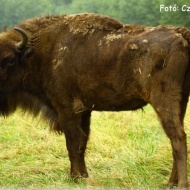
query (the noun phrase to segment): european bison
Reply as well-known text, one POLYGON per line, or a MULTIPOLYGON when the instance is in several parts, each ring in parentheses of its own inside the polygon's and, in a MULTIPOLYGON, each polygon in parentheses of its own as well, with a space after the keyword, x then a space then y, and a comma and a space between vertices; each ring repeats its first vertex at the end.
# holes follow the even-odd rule
POLYGON ((78 14, 74 15, 50 16, 36 18, 25 21, 13 29, 0 34, 0 111, 3 116, 8 116, 19 107, 30 111, 35 115, 40 113, 50 121, 51 128, 60 133, 65 133, 66 143, 71 164, 71 178, 88 177, 84 156, 90 130, 90 118, 92 110, 105 111, 135 110, 141 108, 147 104, 151 104, 155 110, 167 135, 171 141, 173 157, 173 167, 169 181, 170 186, 177 185, 181 188, 188 188, 187 171, 187 154, 186 135, 183 127, 183 123, 190 91, 190 50, 189 46, 190 38, 190 31, 182 27, 163 26, 153 27, 126 25, 106 16, 94 14, 78 14))

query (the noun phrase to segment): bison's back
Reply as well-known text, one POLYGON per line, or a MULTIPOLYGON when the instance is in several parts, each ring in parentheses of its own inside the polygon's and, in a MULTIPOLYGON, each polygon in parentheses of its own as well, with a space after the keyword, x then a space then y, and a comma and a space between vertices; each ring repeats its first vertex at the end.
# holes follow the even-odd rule
POLYGON ((75 79, 78 92, 77 95, 87 107, 99 110, 121 110, 136 109, 144 105, 148 102, 152 92, 158 88, 162 88, 163 94, 167 92, 168 84, 171 82, 181 85, 188 63, 188 50, 186 42, 181 35, 177 33, 169 27, 156 27, 154 28, 144 28, 142 32, 138 32, 136 35, 132 35, 125 33, 97 31, 92 34, 81 34, 77 39, 75 33, 71 44, 65 46, 65 54, 63 57, 63 64, 62 69, 63 73, 65 68, 69 68, 65 74, 69 74, 71 79, 75 79))
MULTIPOLYGON (((125 25, 111 18, 105 16, 94 14, 89 14, 66 15, 49 17, 44 17, 33 22, 41 23, 43 27, 39 31, 37 40, 44 42, 46 48, 41 48, 42 46, 38 46, 38 53, 48 55, 48 60, 44 60, 43 65, 43 71, 48 69, 49 77, 49 81, 55 86, 53 94, 60 94, 56 90, 67 93, 80 99, 85 103, 86 107, 102 110, 136 109, 145 104, 149 97, 151 89, 160 85, 156 81, 165 81, 166 75, 171 77, 166 79, 170 81, 172 77, 177 80, 181 80, 186 69, 187 61, 187 53, 186 42, 180 34, 176 32, 172 27, 148 27, 125 25), (182 67, 179 63, 185 63, 182 67), (137 106, 134 102, 139 102, 137 106)), ((65 97, 65 94, 61 94, 61 97, 65 97)))

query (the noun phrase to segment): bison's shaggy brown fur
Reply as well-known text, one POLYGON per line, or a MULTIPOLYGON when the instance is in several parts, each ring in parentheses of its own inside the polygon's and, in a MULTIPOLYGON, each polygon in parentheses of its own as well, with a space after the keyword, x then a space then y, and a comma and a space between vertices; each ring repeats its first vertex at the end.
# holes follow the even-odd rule
POLYGON ((90 121, 91 111, 110 111, 133 110, 141 108, 147 104, 151 104, 155 110, 167 135, 171 141, 174 162, 171 176, 169 181, 170 185, 177 185, 181 188, 188 188, 187 171, 187 158, 186 135, 183 128, 183 123, 190 90, 190 68, 189 55, 190 31, 182 27, 163 26, 149 27, 123 24, 109 17, 95 14, 78 14, 74 15, 50 16, 31 19, 20 24, 14 29, 0 34, 0 111, 2 115, 7 116, 19 107, 36 115, 40 113, 50 121, 50 125, 54 130, 65 134, 67 147, 71 164, 71 176, 75 178, 80 176, 87 177, 88 175, 85 164, 84 156, 90 129, 90 121))

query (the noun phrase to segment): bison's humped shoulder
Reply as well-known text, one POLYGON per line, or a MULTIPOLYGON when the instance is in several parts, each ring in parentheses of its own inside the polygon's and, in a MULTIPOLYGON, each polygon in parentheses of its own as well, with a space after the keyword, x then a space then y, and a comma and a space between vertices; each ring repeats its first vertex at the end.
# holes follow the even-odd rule
POLYGON ((65 15, 65 23, 69 26, 70 30, 70 32, 75 33, 73 34, 81 33, 84 35, 88 34, 88 33, 92 34, 96 30, 103 30, 112 31, 117 30, 123 27, 123 24, 116 20, 106 16, 90 13, 85 13, 81 14, 65 15))

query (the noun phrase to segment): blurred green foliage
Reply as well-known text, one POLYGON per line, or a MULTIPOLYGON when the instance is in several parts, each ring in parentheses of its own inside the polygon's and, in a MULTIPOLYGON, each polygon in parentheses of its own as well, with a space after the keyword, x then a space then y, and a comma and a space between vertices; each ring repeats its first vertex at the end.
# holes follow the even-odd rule
POLYGON ((167 24, 179 26, 184 26, 190 28, 190 8, 188 12, 188 7, 190 7, 190 1, 188 0, 156 0, 152 1, 148 0, 26 0, 0 0, 0 28, 3 28, 5 26, 12 26, 28 18, 41 15, 61 14, 65 14, 87 12, 91 12, 103 14, 113 17, 125 23, 134 24, 153 26, 161 24, 167 24), (171 5, 172 7, 172 11, 166 11, 165 9, 171 5), (182 11, 182 6, 186 4, 185 11, 182 11), (160 12, 160 5, 163 5, 164 8, 160 12), (178 7, 176 12, 174 7, 178 7))

